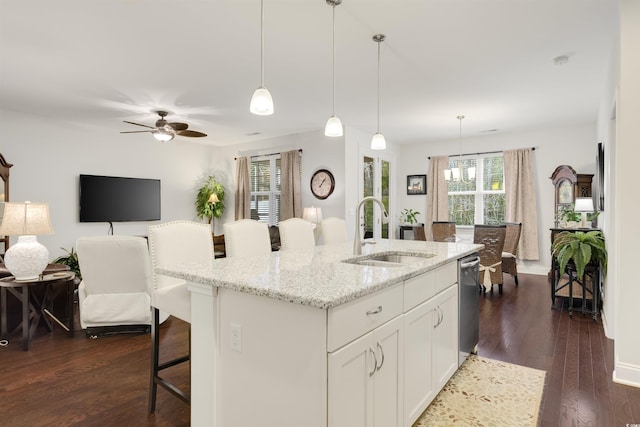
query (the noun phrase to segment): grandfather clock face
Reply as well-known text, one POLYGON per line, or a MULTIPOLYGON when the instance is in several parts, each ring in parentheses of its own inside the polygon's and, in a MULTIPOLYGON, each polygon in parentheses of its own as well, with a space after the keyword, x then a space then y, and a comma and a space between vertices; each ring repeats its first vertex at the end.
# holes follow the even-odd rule
POLYGON ((558 191, 558 204, 569 204, 573 203, 573 186, 568 180, 564 180, 559 184, 558 191))

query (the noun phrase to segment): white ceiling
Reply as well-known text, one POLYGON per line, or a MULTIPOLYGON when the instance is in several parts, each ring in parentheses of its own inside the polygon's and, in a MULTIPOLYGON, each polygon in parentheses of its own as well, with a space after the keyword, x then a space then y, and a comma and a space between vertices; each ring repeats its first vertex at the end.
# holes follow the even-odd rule
MULTIPOLYGON (((162 109, 172 112, 168 121, 185 121, 208 136, 194 141, 220 146, 323 128, 331 112, 331 7, 323 0, 265 0, 265 85, 273 95, 276 113, 272 116, 255 116, 248 112, 250 97, 260 83, 260 0, 40 0, 36 1, 0 0, 0 108, 49 117, 64 123, 107 129, 120 138, 142 139, 152 137, 147 134, 119 135, 120 131, 142 129, 122 122, 126 120, 153 125, 157 117, 152 111, 162 109)), ((509 132, 591 122, 595 121, 617 26, 617 3, 613 0, 345 0, 336 9, 336 113, 344 124, 372 134, 376 131, 376 86, 377 46, 371 36, 381 32, 388 37, 381 47, 381 131, 388 141, 401 144, 458 138, 458 115, 464 114, 463 135, 480 135, 492 129, 509 132), (565 66, 554 66, 553 58, 564 54, 571 57, 565 66)))

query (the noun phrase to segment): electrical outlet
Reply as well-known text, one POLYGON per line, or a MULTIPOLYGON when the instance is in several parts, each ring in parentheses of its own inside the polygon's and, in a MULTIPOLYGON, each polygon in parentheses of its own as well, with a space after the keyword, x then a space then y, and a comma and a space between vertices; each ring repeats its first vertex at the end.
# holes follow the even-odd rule
POLYGON ((231 341, 231 350, 239 352, 243 351, 242 350, 242 328, 240 324, 230 323, 231 341))

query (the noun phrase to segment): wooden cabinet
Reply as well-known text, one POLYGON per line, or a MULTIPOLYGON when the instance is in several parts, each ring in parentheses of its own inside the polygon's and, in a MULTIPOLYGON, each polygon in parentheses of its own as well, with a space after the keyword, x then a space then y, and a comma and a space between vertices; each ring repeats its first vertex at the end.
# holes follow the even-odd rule
POLYGON ((455 283, 442 292, 419 305, 404 315, 405 338, 404 395, 404 426, 411 426, 419 417, 457 369, 458 365, 458 285, 455 283))
POLYGON ((360 427, 402 427, 402 401, 403 392, 402 381, 403 363, 402 316, 397 317, 332 353, 328 357, 328 394, 329 412, 328 425, 335 427, 347 426, 360 427))

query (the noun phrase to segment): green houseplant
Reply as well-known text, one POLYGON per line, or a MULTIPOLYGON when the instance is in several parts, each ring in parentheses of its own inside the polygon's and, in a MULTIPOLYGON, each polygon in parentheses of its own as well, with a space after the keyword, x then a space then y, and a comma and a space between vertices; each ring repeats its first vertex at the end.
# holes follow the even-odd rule
POLYGON ((401 213, 400 219, 401 221, 409 224, 412 225, 417 222, 417 215, 420 215, 420 212, 414 211, 411 209, 404 209, 401 213))
POLYGON ((78 279, 81 279, 81 274, 77 254, 73 247, 69 250, 61 247, 62 250, 66 252, 66 255, 60 256, 53 261, 53 263, 58 264, 69 266, 70 270, 74 273, 78 279))
POLYGON ((225 207, 224 203, 225 191, 224 187, 216 179, 212 174, 205 179, 204 185, 198 190, 195 203, 198 218, 203 219, 207 219, 210 224, 214 218, 221 218, 225 207))
POLYGON ((564 231, 559 233, 556 237, 552 245, 552 255, 557 259, 560 268, 560 272, 564 272, 567 265, 571 262, 575 265, 578 277, 582 278, 584 275, 585 267, 592 262, 599 262, 605 275, 607 268, 607 253, 603 233, 599 229, 587 232, 582 232, 578 231, 574 232, 564 231))

